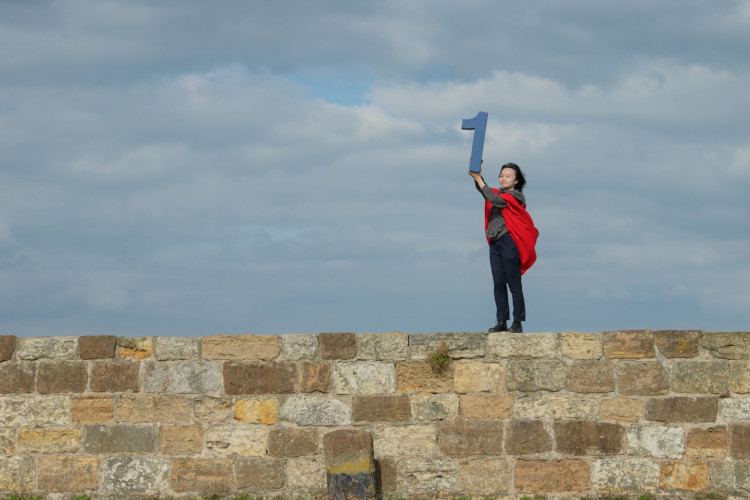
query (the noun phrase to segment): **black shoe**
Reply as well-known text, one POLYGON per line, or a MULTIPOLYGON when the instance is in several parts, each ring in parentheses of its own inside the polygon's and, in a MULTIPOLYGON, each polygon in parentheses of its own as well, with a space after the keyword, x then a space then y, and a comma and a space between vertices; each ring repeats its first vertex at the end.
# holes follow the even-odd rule
POLYGON ((514 321, 508 331, 514 333, 522 333, 523 331, 522 326, 520 321, 514 321))
POLYGON ((507 323, 504 319, 503 321, 499 321, 492 327, 487 331, 490 333, 501 332, 508 331, 507 323))

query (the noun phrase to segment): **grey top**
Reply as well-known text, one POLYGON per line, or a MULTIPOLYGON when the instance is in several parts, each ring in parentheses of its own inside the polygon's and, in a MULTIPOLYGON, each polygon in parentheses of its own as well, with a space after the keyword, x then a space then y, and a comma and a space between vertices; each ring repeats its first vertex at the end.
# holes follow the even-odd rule
MULTIPOLYGON (((486 235, 491 240, 496 240, 504 234, 508 232, 506 226, 504 219, 502 215, 501 208, 507 208, 507 203, 499 194, 495 194, 490 187, 485 184, 484 188, 479 189, 478 184, 475 183, 476 188, 480 191, 484 198, 492 204, 486 235)), ((507 193, 513 195, 521 204, 525 204, 525 197, 520 191, 514 190, 505 190, 500 187, 500 193, 507 193)))

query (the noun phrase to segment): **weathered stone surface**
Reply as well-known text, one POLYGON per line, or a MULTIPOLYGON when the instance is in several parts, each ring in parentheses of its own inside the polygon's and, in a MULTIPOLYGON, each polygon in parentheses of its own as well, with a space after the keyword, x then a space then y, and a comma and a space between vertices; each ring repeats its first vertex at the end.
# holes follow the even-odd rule
POLYGON ((153 356, 153 340, 151 337, 135 338, 130 338, 122 337, 118 339, 118 354, 120 358, 126 358, 145 359, 153 356))
POLYGON ((635 399, 619 397, 607 400, 602 400, 600 404, 602 417, 603 420, 612 420, 624 422, 636 422, 641 419, 643 411, 641 401, 635 399))
POLYGON ((581 393, 602 393, 613 392, 615 389, 615 382, 614 369, 612 363, 593 361, 583 361, 574 364, 570 370, 568 389, 569 391, 581 393))
POLYGON ((750 424, 746 424, 730 424, 729 429, 729 453, 732 458, 737 459, 746 459, 750 458, 750 424))
POLYGON ((604 356, 608 359, 630 359, 653 358, 655 357, 653 332, 647 331, 635 330, 633 331, 621 331, 603 332, 603 350, 604 356))
POLYGON ((452 460, 434 458, 414 457, 400 460, 398 464, 397 481, 399 491, 410 493, 450 492, 456 489, 457 464, 452 460))
POLYGON ((395 459, 391 458, 380 458, 379 460, 375 460, 377 475, 380 481, 379 488, 382 493, 386 494, 395 492, 397 488, 397 467, 395 459))
POLYGON ((216 391, 221 389, 222 377, 220 365, 214 362, 206 361, 176 361, 171 370, 172 384, 172 392, 180 394, 201 394, 216 391))
POLYGON ((218 493, 228 491, 232 488, 233 480, 232 460, 226 459, 183 459, 174 461, 170 477, 173 489, 178 492, 189 492, 218 493))
POLYGON ((316 429, 312 428, 305 428, 301 429, 288 427, 278 427, 271 430, 268 439, 268 454, 275 457, 284 457, 284 458, 305 456, 315 454, 318 449, 318 433, 316 429))
POLYGON ((668 376, 666 371, 660 362, 624 362, 616 364, 616 385, 621 395, 639 395, 650 396, 667 394, 669 390, 669 383, 668 376))
POLYGON ((357 343, 355 333, 320 333, 318 339, 322 358, 328 360, 350 360, 356 358, 357 350, 357 343))
POLYGON ((358 346, 357 359, 364 360, 393 361, 403 361, 407 359, 408 355, 409 338, 408 334, 397 332, 390 332, 379 334, 361 334, 357 336, 357 342, 358 346))
POLYGON ((618 424, 590 421, 555 421, 554 428, 557 452, 565 454, 581 456, 590 455, 611 455, 623 453, 625 428, 618 424))
POLYGON ((352 413, 350 408, 339 400, 320 397, 301 395, 295 395, 288 398, 281 408, 280 415, 282 419, 296 424, 302 426, 314 426, 347 425, 351 424, 352 417, 352 413))
POLYGON ((302 362, 298 364, 299 376, 299 393, 311 393, 316 392, 327 393, 330 387, 331 369, 329 363, 318 363, 302 362))
POLYGON ((88 375, 86 368, 82 362, 78 361, 55 361, 44 361, 38 364, 37 375, 37 391, 41 394, 68 393, 80 393, 86 390, 88 375))
POLYGON ((656 346, 660 353, 666 358, 694 358, 698 356, 701 339, 701 332, 693 330, 660 330, 653 333, 656 346))
POLYGON ((36 366, 34 363, 22 362, 5 362, 0 365, 0 394, 19 393, 29 393, 34 392, 35 388, 36 366))
POLYGON ((505 448, 508 455, 521 455, 550 452, 553 448, 553 443, 552 438, 545 428, 542 420, 510 420, 507 425, 507 431, 505 448))
POLYGON ((0 426, 18 427, 27 426, 68 425, 71 419, 70 414, 71 405, 69 396, 46 396, 28 397, 12 396, 0 398, 0 426))
POLYGON ((125 394, 120 397, 119 404, 116 409, 116 421, 134 423, 150 423, 154 422, 169 423, 184 423, 192 421, 192 409, 191 400, 185 397, 147 394, 125 394))
POLYGON ((362 394, 366 395, 387 394, 394 392, 396 387, 396 374, 394 365, 389 363, 366 361, 347 363, 336 363, 333 368, 332 378, 334 393, 339 394, 362 394))
POLYGON ((599 359, 603 356, 602 343, 602 337, 600 334, 588 333, 561 333, 560 338, 561 352, 563 356, 573 359, 599 359))
POLYGON ((20 453, 73 453, 80 448, 81 440, 81 431, 77 429, 37 428, 28 428, 19 430, 18 439, 18 449, 20 453))
POLYGON ((454 378, 454 389, 456 393, 494 392, 504 391, 506 386, 505 381, 505 368, 498 363, 487 363, 471 361, 455 363, 453 376, 454 378))
POLYGON ((608 457, 595 460, 592 467, 592 486, 598 493, 609 493, 613 494, 654 492, 658 486, 660 475, 660 466, 658 462, 646 458, 616 457, 608 457))
POLYGON ((458 416, 459 404, 459 397, 454 394, 415 394, 410 396, 411 415, 417 420, 434 420, 453 419, 458 416))
POLYGON ((397 386, 398 392, 415 392, 442 393, 449 392, 452 388, 452 384, 453 380, 450 373, 438 374, 434 373, 429 364, 423 360, 419 362, 412 362, 396 363, 397 386))
POLYGON ((128 456, 117 456, 103 460, 101 468, 101 489, 106 492, 149 492, 154 493, 168 491, 169 485, 170 461, 164 458, 128 456))
POLYGON ((671 397, 647 400, 645 408, 646 420, 666 422, 715 422, 718 411, 718 398, 714 397, 671 397))
POLYGON ((288 334, 279 336, 281 353, 281 359, 289 361, 312 360, 319 358, 319 344, 317 335, 313 334, 288 334))
POLYGON ((204 434, 203 427, 198 425, 179 425, 175 426, 165 425, 160 428, 160 437, 159 450, 161 455, 189 455, 200 454, 203 448, 204 434))
POLYGON ((726 461, 709 461, 709 487, 711 491, 734 492, 739 488, 747 489, 747 485, 750 484, 750 461, 736 461, 732 462, 726 461))
POLYGON ((691 429, 687 435, 686 452, 686 457, 693 458, 724 458, 727 451, 727 430, 725 426, 716 426, 706 429, 691 429))
POLYGON ((628 455, 639 455, 651 457, 668 458, 681 458, 685 450, 685 433, 683 429, 679 427, 655 426, 646 426, 634 425, 629 428, 627 435, 628 449, 628 455))
POLYGON ((403 421, 408 420, 411 416, 411 408, 408 396, 404 394, 400 395, 392 395, 382 396, 378 395, 354 397, 352 409, 354 421, 403 421))
POLYGON ((272 360, 278 357, 280 350, 280 346, 279 337, 268 335, 217 335, 203 337, 201 346, 202 356, 204 360, 272 360))
POLYGON ((15 450, 15 439, 16 433, 15 429, 0 429, 0 455, 8 455, 12 454, 15 450))
POLYGON ((398 427, 386 426, 382 430, 374 434, 373 439, 374 454, 376 458, 383 457, 399 457, 411 455, 433 455, 438 451, 437 442, 437 436, 436 427, 429 425, 411 425, 413 426, 398 427))
POLYGON ((507 384, 508 390, 513 391, 533 392, 542 390, 557 391, 561 390, 567 386, 568 382, 568 369, 564 362, 556 359, 534 359, 530 360, 512 360, 508 362, 507 369, 507 384))
POLYGON ((147 360, 142 362, 142 391, 150 393, 161 393, 168 392, 171 387, 171 378, 170 369, 167 363, 160 362, 152 360, 147 360))
POLYGON ((156 359, 161 361, 170 360, 197 360, 199 356, 200 339, 196 337, 157 337, 154 339, 155 347, 155 353, 156 359))
POLYGON ((702 347, 710 351, 711 355, 717 358, 726 359, 750 359, 750 332, 704 332, 702 336, 701 343, 702 347))
POLYGON ((109 359, 114 358, 117 341, 117 337, 110 335, 103 335, 99 336, 83 336, 78 338, 80 354, 80 358, 84 360, 97 359, 109 359))
POLYGON ((235 461, 235 467, 237 487, 242 489, 246 488, 255 492, 268 492, 280 489, 284 486, 285 478, 285 461, 275 458, 268 458, 253 457, 235 461))
POLYGON ((58 456, 46 456, 38 458, 38 489, 49 492, 77 492, 89 490, 95 490, 99 488, 99 459, 93 458, 58 456))
POLYGON ((484 419, 506 419, 510 417, 513 404, 512 395, 505 393, 498 394, 467 394, 460 396, 459 411, 460 415, 465 418, 484 419))
POLYGON ((17 358, 21 360, 58 359, 72 360, 77 358, 78 342, 78 337, 45 337, 41 338, 19 338, 17 344, 17 358))
POLYGON ((8 457, 0 456, 0 491, 28 491, 34 488, 35 475, 34 462, 30 457, 14 456, 8 457))
POLYGON ((731 387, 735 393, 745 394, 750 393, 750 362, 744 361, 731 363, 730 367, 731 387))
POLYGON ((2 362, 10 360, 15 350, 16 340, 15 336, 0 335, 0 362, 2 362))
POLYGON ((730 367, 728 362, 716 361, 686 361, 672 363, 669 368, 672 391, 678 393, 716 394, 723 395, 728 395, 730 382, 730 367))
POLYGON ((516 395, 512 410, 512 417, 519 419, 547 418, 552 419, 577 419, 594 420, 599 418, 599 406, 597 400, 589 397, 541 392, 542 393, 520 393, 516 395))
POLYGON ((206 432, 205 437, 206 448, 216 454, 223 455, 256 456, 265 456, 266 452, 266 445, 269 434, 269 428, 263 425, 241 426, 232 426, 224 425, 209 428, 206 432))
POLYGON ((326 476, 325 465, 322 459, 302 458, 292 459, 287 461, 287 489, 296 493, 298 492, 309 493, 322 493, 326 491, 326 476))
POLYGON ((84 427, 83 438, 83 452, 91 454, 103 453, 107 454, 122 453, 148 453, 156 450, 157 436, 157 429, 152 426, 105 425, 104 425, 89 425, 84 427))
POLYGON ((277 398, 273 397, 257 397, 246 399, 238 399, 236 403, 236 407, 234 419, 242 422, 272 425, 277 422, 279 410, 279 402, 277 398))
POLYGON ((697 492, 706 490, 709 483, 709 470, 708 463, 700 461, 696 462, 685 462, 672 461, 661 464, 660 487, 667 491, 676 489, 697 492))
POLYGON ((427 360, 431 354, 437 351, 443 341, 446 343, 453 359, 475 358, 479 358, 485 355, 486 334, 482 333, 455 333, 413 334, 409 334, 409 347, 410 359, 414 361, 419 360, 427 360))
POLYGON ((529 492, 581 492, 590 489, 589 472, 589 464, 582 460, 558 460, 554 461, 538 460, 517 460, 515 468, 515 486, 518 491, 529 492))
POLYGON ((138 392, 139 388, 139 379, 140 361, 129 362, 98 362, 94 364, 91 370, 90 390, 94 392, 138 392))
POLYGON ((197 421, 207 423, 219 423, 227 420, 234 414, 234 406, 231 400, 227 398, 218 398, 205 396, 194 399, 194 414, 197 421))
POLYGON ((326 433, 323 437, 323 445, 327 476, 329 498, 364 499, 375 499, 375 468, 372 445, 371 433, 363 430, 343 429, 326 433))
POLYGON ((739 399, 731 398, 726 398, 719 401, 720 414, 723 419, 729 422, 750 420, 750 398, 743 398, 739 399))
POLYGON ((459 465, 458 478, 458 491, 471 494, 481 494, 494 496, 498 492, 503 492, 507 491, 510 485, 510 466, 508 460, 504 459, 484 458, 476 460, 470 460, 459 465))
POLYGON ((226 394, 291 394, 297 392, 297 371, 296 364, 289 362, 234 362, 225 362, 223 368, 224 386, 226 394))
POLYGON ((454 421, 445 421, 440 425, 438 435, 438 446, 443 454, 453 457, 462 457, 478 455, 502 455, 503 427, 503 421, 479 420, 470 420, 461 419, 454 421))
POLYGON ((560 352, 560 346, 559 335, 552 333, 530 334, 519 334, 507 332, 501 332, 499 333, 492 333, 487 336, 487 341, 489 350, 493 355, 503 358, 523 357, 524 358, 555 358, 560 352))

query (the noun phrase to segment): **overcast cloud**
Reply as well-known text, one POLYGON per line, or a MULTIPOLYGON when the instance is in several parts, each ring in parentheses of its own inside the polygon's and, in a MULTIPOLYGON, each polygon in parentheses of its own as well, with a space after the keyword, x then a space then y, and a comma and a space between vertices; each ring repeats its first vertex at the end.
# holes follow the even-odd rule
POLYGON ((513 160, 526 171, 528 209, 540 231, 537 264, 524 275, 528 331, 593 331, 640 328, 663 329, 747 330, 750 322, 750 98, 750 1, 703 1, 622 2, 533 0, 512 2, 431 0, 379 2, 13 1, 0 2, 0 335, 193 335, 255 333, 485 331, 494 321, 494 301, 483 224, 483 201, 466 172, 472 137, 459 124, 482 110, 490 113, 484 153, 485 178, 495 187, 500 165, 513 160))

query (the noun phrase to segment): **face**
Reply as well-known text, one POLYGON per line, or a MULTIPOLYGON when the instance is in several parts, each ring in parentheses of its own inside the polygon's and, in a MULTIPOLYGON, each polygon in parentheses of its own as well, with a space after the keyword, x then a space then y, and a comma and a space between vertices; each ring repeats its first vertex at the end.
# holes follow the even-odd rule
POLYGON ((516 185, 518 182, 516 178, 516 171, 512 168, 505 168, 501 170, 500 177, 500 184, 502 188, 507 190, 511 189, 515 189, 516 185))

